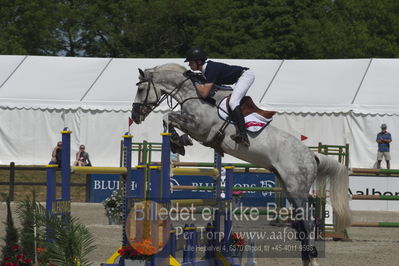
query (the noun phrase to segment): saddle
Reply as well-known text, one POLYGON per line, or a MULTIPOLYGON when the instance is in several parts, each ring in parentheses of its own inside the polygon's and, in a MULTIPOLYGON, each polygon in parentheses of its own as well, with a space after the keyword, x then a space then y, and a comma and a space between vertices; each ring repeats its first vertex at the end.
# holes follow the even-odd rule
MULTIPOLYGON (((255 104, 250 96, 245 96, 241 99, 240 103, 240 107, 244 117, 250 114, 255 113, 263 117, 268 120, 271 119, 276 112, 275 111, 271 111, 263 110, 256 106, 256 104, 255 104)), ((227 107, 230 114, 232 111, 230 107, 229 103, 231 96, 227 96, 227 107)))
MULTIPOLYGON (((258 133, 270 124, 273 119, 273 115, 277 112, 271 111, 263 110, 257 107, 250 96, 244 96, 240 102, 240 107, 244 116, 245 120, 245 127, 247 132, 258 133)), ((205 145, 214 148, 222 157, 224 152, 220 145, 225 137, 224 132, 226 128, 230 123, 234 123, 231 118, 231 113, 232 111, 229 105, 230 96, 228 96, 221 101, 218 106, 217 111, 219 116, 224 122, 216 133, 212 140, 206 143, 202 143, 205 145)))

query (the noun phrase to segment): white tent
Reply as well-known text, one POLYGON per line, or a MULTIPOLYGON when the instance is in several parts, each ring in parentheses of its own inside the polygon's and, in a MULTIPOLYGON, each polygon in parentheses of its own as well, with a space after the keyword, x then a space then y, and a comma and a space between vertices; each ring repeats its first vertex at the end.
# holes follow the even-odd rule
MULTIPOLYGON (((72 140, 72 154, 76 153, 79 144, 85 144, 90 155, 94 165, 114 166, 119 164, 120 136, 127 131, 128 119, 135 94, 138 75, 137 68, 148 68, 167 63, 175 63, 184 64, 183 59, 129 59, 50 57, 28 56, 0 56, 0 164, 7 164, 13 160, 17 164, 44 164, 49 161, 51 151, 60 137, 59 131, 65 126, 73 131, 72 140)), ((267 109, 278 111, 272 124, 297 136, 303 135, 307 136, 306 145, 314 146, 319 143, 341 145, 349 143, 351 151, 351 162, 353 167, 372 167, 375 161, 377 147, 375 139, 381 123, 388 123, 388 130, 394 136, 391 148, 393 168, 399 168, 398 151, 399 145, 395 140, 399 127, 398 119, 399 111, 397 83, 399 85, 399 60, 395 59, 310 60, 222 60, 223 62, 250 67, 256 73, 256 80, 249 92, 255 102, 267 109)), ((144 124, 131 127, 135 142, 161 140, 162 123, 161 119, 167 108, 161 108, 147 118, 144 124)), ((213 151, 196 144, 188 149, 183 161, 213 161, 213 151)), ((238 161, 228 156, 225 161, 238 161)))

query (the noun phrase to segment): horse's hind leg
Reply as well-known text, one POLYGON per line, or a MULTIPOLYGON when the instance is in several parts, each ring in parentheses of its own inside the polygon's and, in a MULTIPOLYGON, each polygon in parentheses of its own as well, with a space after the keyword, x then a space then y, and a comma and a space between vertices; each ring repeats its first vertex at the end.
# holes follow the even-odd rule
POLYGON ((293 217, 295 219, 294 223, 294 227, 297 232, 298 237, 301 242, 301 252, 302 260, 304 265, 318 265, 316 261, 317 255, 317 251, 315 245, 315 235, 314 230, 315 226, 314 215, 315 213, 313 207, 310 206, 308 199, 310 187, 313 182, 312 168, 308 168, 307 174, 304 174, 304 170, 288 173, 283 170, 277 172, 285 192, 287 198, 294 208, 293 217))
POLYGON ((308 195, 304 195, 303 197, 299 197, 291 198, 290 200, 293 204, 294 208, 294 212, 295 224, 294 228, 296 229, 298 237, 301 242, 301 252, 302 260, 304 265, 318 265, 316 259, 318 255, 315 245, 315 228, 314 211, 313 207, 309 205, 308 195))

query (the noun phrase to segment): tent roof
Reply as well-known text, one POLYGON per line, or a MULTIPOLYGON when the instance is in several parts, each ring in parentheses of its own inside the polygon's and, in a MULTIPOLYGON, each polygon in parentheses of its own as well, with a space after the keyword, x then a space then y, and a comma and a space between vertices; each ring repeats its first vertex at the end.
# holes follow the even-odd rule
MULTIPOLYGON (((334 60, 246 60, 220 59, 226 63, 250 67, 255 73, 256 79, 248 93, 258 103, 264 107, 282 112, 307 113, 333 113, 348 112, 380 114, 399 114, 399 91, 396 86, 399 82, 399 59, 356 59, 334 60)), ((137 68, 148 68, 167 63, 184 64, 182 59, 136 59, 55 57, 36 56, 0 56, 0 108, 11 108, 76 109, 129 111, 136 92, 135 84, 138 80, 137 68)))

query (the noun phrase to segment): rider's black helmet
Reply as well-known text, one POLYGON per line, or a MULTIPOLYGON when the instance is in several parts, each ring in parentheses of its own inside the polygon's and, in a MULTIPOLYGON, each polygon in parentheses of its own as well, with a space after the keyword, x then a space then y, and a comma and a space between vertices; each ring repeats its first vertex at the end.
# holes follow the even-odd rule
POLYGON ((207 56, 205 52, 200 48, 196 47, 198 48, 192 48, 188 50, 186 54, 186 58, 185 62, 192 61, 200 60, 205 61, 207 60, 207 56))

